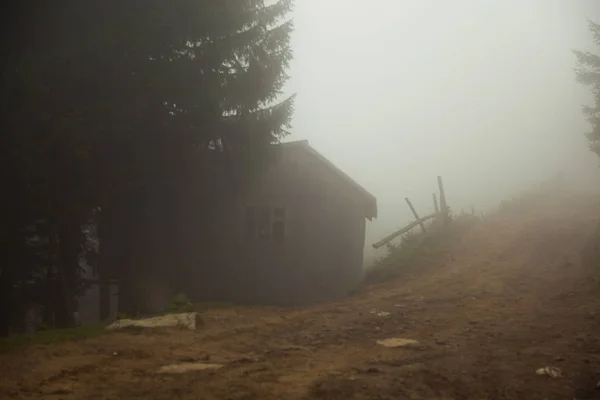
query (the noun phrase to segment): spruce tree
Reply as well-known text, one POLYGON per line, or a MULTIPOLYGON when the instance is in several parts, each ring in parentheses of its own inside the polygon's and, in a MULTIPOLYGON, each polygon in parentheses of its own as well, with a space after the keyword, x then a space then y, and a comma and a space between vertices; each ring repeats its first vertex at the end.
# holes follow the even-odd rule
MULTIPOLYGON (((590 87, 593 95, 594 105, 584 107, 583 111, 592 128, 587 134, 591 150, 600 156, 600 55, 588 51, 584 52, 580 51, 574 51, 577 58, 577 67, 576 72, 578 81, 590 87)), ((593 36, 594 43, 600 47, 600 25, 589 20, 589 28, 593 36)))
MULTIPOLYGON (((266 163, 268 146, 285 135, 292 115, 293 98, 280 98, 292 52, 289 41, 292 25, 288 19, 292 0, 185 0, 65 1, 49 4, 33 1, 4 19, 14 21, 4 27, 20 40, 10 40, 9 54, 2 62, 2 134, 0 138, 3 172, 11 194, 1 200, 0 260, 5 266, 0 275, 2 288, 14 286, 14 277, 27 275, 13 256, 14 242, 24 243, 23 228, 40 222, 47 238, 56 237, 57 246, 47 246, 48 272, 57 272, 64 326, 70 324, 79 271, 77 261, 82 246, 83 228, 94 211, 100 237, 99 268, 121 278, 142 273, 149 267, 168 278, 180 264, 189 263, 190 247, 207 249, 214 243, 213 222, 214 208, 235 194, 235 190, 266 163)), ((119 291, 126 300, 133 290, 125 281, 119 291)), ((7 290, 2 290, 6 305, 10 303, 7 290)))
MULTIPOLYGON (((293 98, 280 99, 287 76, 286 71, 292 55, 289 39, 293 24, 286 18, 292 7, 291 0, 272 2, 253 0, 206 1, 180 0, 168 2, 139 2, 139 8, 128 3, 126 9, 117 13, 122 22, 113 24, 120 42, 107 44, 117 54, 107 60, 122 60, 112 68, 114 76, 107 79, 113 85, 96 88, 122 106, 111 106, 115 121, 124 121, 124 133, 98 135, 101 163, 98 170, 105 189, 101 196, 111 195, 103 208, 106 219, 114 222, 111 229, 99 229, 107 235, 114 237, 110 232, 129 232, 113 246, 121 247, 120 251, 107 250, 100 237, 101 250, 123 255, 109 262, 119 270, 122 312, 133 313, 140 307, 134 304, 132 285, 140 274, 150 273, 177 278, 184 266, 199 268, 208 263, 217 248, 214 217, 218 206, 233 200, 238 188, 261 170, 266 161, 269 147, 285 135, 292 115, 293 98), (116 192, 112 183, 122 182, 116 192), (117 99, 111 93, 123 93, 117 99), (132 30, 130 20, 136 21, 132 30), (119 89, 125 83, 127 90, 119 89)), ((106 118, 106 114, 98 114, 99 121, 106 118)))

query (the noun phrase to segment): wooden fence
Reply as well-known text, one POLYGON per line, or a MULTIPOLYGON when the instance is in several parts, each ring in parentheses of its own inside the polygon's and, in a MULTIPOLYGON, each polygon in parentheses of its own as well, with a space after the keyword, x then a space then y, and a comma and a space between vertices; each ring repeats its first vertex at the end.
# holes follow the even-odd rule
POLYGON ((439 193, 439 206, 438 203, 438 197, 437 193, 433 193, 433 199, 435 212, 424 217, 420 217, 409 198, 405 198, 405 200, 415 218, 415 220, 399 230, 389 235, 372 245, 376 249, 380 248, 399 236, 409 232, 411 230, 417 226, 420 226, 423 232, 427 232, 425 222, 432 219, 437 218, 441 221, 442 224, 446 224, 450 219, 450 210, 447 204, 445 192, 442 177, 438 176, 437 180, 439 193))

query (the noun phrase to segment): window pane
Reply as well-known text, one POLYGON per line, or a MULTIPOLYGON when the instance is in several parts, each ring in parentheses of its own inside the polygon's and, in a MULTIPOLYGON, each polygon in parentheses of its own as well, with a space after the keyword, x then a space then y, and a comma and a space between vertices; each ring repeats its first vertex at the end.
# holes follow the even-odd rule
POLYGON ((268 239, 270 235, 271 213, 271 209, 268 207, 261 207, 259 215, 258 228, 258 238, 262 240, 268 239))

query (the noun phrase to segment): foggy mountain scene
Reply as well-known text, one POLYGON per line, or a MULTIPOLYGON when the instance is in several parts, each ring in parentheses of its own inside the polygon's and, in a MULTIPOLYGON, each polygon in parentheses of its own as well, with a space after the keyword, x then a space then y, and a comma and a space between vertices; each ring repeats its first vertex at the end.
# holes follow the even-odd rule
POLYGON ((596 0, 454 0, 374 0, 370 2, 331 0, 138 0, 97 2, 85 1, 15 2, 2 14, 5 46, 2 60, 0 158, 4 189, 0 201, 0 399, 341 399, 600 399, 600 218, 600 3, 596 0))

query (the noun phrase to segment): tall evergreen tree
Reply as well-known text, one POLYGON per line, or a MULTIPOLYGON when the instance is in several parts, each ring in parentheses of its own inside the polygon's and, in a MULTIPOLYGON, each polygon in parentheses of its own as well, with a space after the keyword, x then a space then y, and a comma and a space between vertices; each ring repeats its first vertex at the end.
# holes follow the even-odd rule
MULTIPOLYGON (((139 152, 125 157, 125 171, 132 159, 143 183, 131 191, 119 214, 129 216, 128 227, 119 231, 128 231, 129 244, 124 240, 117 244, 127 248, 115 253, 121 254, 120 260, 113 260, 112 264, 119 264, 123 312, 135 312, 137 306, 128 301, 133 290, 130 286, 143 271, 135 271, 136 267, 165 274, 164 269, 202 262, 191 253, 203 254, 205 264, 211 249, 215 249, 214 216, 216 207, 236 194, 232 190, 251 176, 248 172, 258 172, 267 158, 266 152, 270 144, 284 136, 291 117, 293 97, 277 102, 286 79, 286 68, 291 57, 289 40, 292 24, 284 19, 291 8, 291 1, 283 0, 267 6, 264 1, 209 1, 201 3, 183 0, 169 11, 163 3, 152 13, 153 18, 161 18, 154 26, 162 27, 154 36, 161 39, 142 41, 150 44, 147 60, 134 64, 138 69, 134 75, 142 81, 134 86, 143 90, 139 93, 142 119, 134 134, 132 150, 139 152)), ((119 195, 120 202, 126 198, 119 195)))
MULTIPOLYGON (((27 249, 26 227, 41 224, 49 246, 44 246, 47 274, 60 293, 61 326, 71 324, 78 269, 77 260, 82 248, 82 227, 95 209, 100 238, 100 271, 112 265, 124 280, 121 294, 128 299, 127 276, 134 277, 139 267, 163 270, 190 261, 189 252, 192 247, 210 247, 213 209, 265 163, 268 145, 284 136, 292 114, 293 98, 280 99, 291 54, 289 39, 293 24, 286 19, 293 1, 237 0, 141 0, 100 2, 67 0, 58 2, 21 5, 3 26, 13 34, 2 63, 2 130, 0 151, 4 181, 11 194, 0 199, 0 282, 3 304, 10 304, 10 290, 24 270, 16 249, 27 249), (189 223, 191 213, 203 229, 189 223), (186 241, 191 235, 197 237, 195 242, 186 241)), ((135 305, 124 300, 123 306, 134 312, 135 305)), ((0 311, 0 328, 8 319, 0 311)))
POLYGON ((88 128, 94 140, 95 179, 100 216, 100 272, 109 265, 120 278, 121 306, 124 312, 133 313, 139 307, 134 304, 133 287, 138 275, 150 270, 167 275, 163 269, 199 263, 192 251, 206 256, 215 245, 214 222, 215 208, 235 194, 234 190, 264 166, 269 145, 284 136, 292 115, 293 97, 278 101, 287 78, 286 70, 292 55, 289 39, 293 23, 285 19, 292 7, 292 0, 272 2, 261 0, 212 0, 138 1, 99 4, 89 12, 92 17, 80 26, 82 32, 75 41, 97 43, 92 52, 86 51, 77 59, 70 58, 67 68, 60 69, 65 75, 81 77, 76 86, 80 93, 94 93, 95 99, 91 102, 79 97, 80 106, 87 104, 86 115, 88 128))
MULTIPOLYGON (((577 67, 576 72, 578 81, 590 87, 593 95, 594 104, 590 106, 585 106, 583 111, 592 128, 587 134, 591 150, 600 156, 600 55, 588 51, 584 52, 580 51, 574 51, 577 58, 577 67)), ((593 36, 594 43, 600 47, 600 25, 589 20, 589 28, 593 36)))

